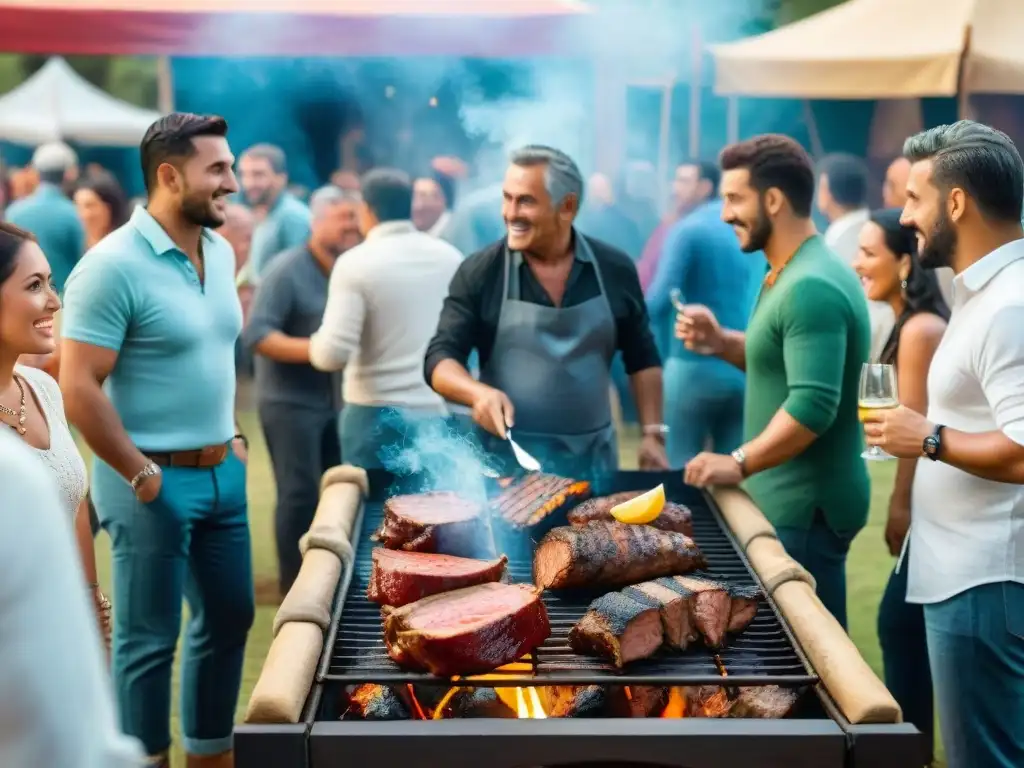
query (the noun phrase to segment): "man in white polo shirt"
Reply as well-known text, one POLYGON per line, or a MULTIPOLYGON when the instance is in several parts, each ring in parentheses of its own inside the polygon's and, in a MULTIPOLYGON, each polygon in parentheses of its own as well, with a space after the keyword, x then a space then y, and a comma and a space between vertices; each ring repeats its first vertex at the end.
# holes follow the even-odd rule
POLYGON ((452 245, 417 229, 412 220, 413 187, 410 178, 400 171, 382 168, 363 176, 359 220, 366 241, 346 252, 334 267, 329 281, 327 301, 320 327, 309 339, 309 360, 313 367, 322 371, 344 371, 344 407, 340 420, 341 451, 344 462, 370 469, 383 467, 382 451, 401 445, 409 421, 448 415, 445 403, 423 380, 422 369, 427 346, 436 329, 449 284, 462 261, 462 254, 452 245))
POLYGON ((903 152, 912 163, 903 222, 917 229, 922 267, 951 266, 955 274, 952 319, 929 369, 927 418, 907 408, 876 412, 866 427, 867 441, 900 458, 921 457, 914 479, 908 602, 924 603, 929 654, 949 768, 1019 768, 1024 765, 1024 405, 1024 232, 1020 223, 1024 196, 1024 162, 1008 136, 983 124, 965 121, 926 131, 908 139, 903 152))

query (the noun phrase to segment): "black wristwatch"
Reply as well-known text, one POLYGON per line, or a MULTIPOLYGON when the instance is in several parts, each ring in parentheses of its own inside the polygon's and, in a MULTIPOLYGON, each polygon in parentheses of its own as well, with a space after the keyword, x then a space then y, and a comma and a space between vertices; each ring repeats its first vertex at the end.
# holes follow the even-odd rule
POLYGON ((945 425, 936 425, 932 434, 925 438, 923 442, 923 455, 933 461, 939 460, 941 452, 941 435, 945 425))

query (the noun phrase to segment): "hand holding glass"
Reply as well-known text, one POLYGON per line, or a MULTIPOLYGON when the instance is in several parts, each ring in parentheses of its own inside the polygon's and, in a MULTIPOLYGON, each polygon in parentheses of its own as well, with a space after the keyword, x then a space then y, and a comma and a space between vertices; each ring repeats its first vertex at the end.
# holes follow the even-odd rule
MULTIPOLYGON (((899 407, 898 389, 894 365, 866 363, 862 367, 860 381, 858 403, 858 416, 862 424, 873 411, 899 407)), ((862 453, 862 458, 869 460, 887 460, 895 458, 877 446, 871 446, 862 453)))
MULTIPOLYGON (((670 299, 678 316, 686 317, 686 305, 681 293, 681 289, 673 288, 670 292, 670 299)), ((692 350, 698 354, 706 355, 710 355, 714 354, 714 348, 707 345, 695 345, 692 350)))

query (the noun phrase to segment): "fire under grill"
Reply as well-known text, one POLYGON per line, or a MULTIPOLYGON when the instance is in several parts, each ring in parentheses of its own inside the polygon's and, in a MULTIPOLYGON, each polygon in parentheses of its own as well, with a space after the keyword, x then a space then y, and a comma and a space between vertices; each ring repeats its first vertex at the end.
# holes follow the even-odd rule
MULTIPOLYGON (((533 655, 487 679, 486 684, 496 686, 579 685, 721 685, 726 675, 731 686, 779 685, 784 686, 811 686, 818 678, 811 673, 771 601, 762 601, 751 625, 716 654, 697 643, 683 652, 664 650, 649 659, 632 662, 623 673, 604 659, 577 654, 569 647, 568 634, 596 596, 610 590, 543 593, 551 627, 551 636, 533 655)), ((383 521, 383 499, 372 496, 365 505, 360 545, 336 625, 337 630, 323 680, 348 685, 368 682, 397 685, 437 682, 431 674, 401 669, 388 657, 383 638, 380 607, 366 599, 371 567, 372 542, 366 539, 383 521)), ((737 585, 755 585, 755 578, 722 521, 705 496, 682 484, 676 476, 653 477, 648 473, 618 473, 604 492, 645 489, 664 479, 669 499, 691 508, 694 538, 709 563, 708 571, 737 585)), ((531 531, 494 526, 494 550, 497 554, 522 549, 521 541, 502 541, 513 537, 530 538, 531 531)), ((521 557, 510 558, 507 568, 514 583, 532 582, 532 560, 521 557)))
MULTIPOLYGON (((544 766, 623 768, 723 768, 736 765, 768 768, 916 768, 923 765, 920 734, 910 725, 852 726, 844 718, 814 674, 771 598, 762 601, 752 622, 715 652, 696 642, 684 651, 662 650, 649 659, 630 662, 621 671, 601 658, 581 655, 570 648, 568 634, 596 596, 608 591, 545 591, 543 598, 551 624, 551 636, 531 654, 489 673, 451 680, 402 668, 391 661, 385 648, 380 607, 367 599, 374 543, 370 538, 384 520, 383 502, 391 495, 419 491, 417 479, 399 480, 385 473, 370 473, 370 491, 351 537, 357 554, 344 570, 315 683, 306 702, 302 722, 294 726, 242 726, 235 731, 237 768, 335 768, 368 764, 409 768, 525 768, 544 766), (785 717, 749 714, 747 693, 773 690, 795 702, 785 717), (592 705, 567 714, 565 703, 569 700, 592 705)), ((596 485, 593 496, 665 486, 667 499, 690 508, 694 539, 708 562, 707 572, 738 586, 761 586, 710 497, 684 484, 678 473, 621 472, 596 485)), ((531 545, 552 525, 565 525, 565 508, 538 527, 520 529, 497 520, 488 528, 493 550, 485 556, 507 555, 510 581, 532 583, 531 545)))

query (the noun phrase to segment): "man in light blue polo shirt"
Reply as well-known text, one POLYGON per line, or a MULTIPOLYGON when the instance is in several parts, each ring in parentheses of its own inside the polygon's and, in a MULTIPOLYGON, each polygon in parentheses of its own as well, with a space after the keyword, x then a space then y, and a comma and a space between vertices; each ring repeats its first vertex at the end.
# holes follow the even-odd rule
POLYGON ((76 179, 78 171, 76 153, 65 144, 58 142, 40 146, 33 155, 32 165, 41 178, 38 188, 29 196, 11 204, 5 215, 9 222, 35 235, 51 266, 55 288, 61 292, 71 271, 85 251, 85 237, 83 228, 74 205, 62 189, 62 184, 76 179))
POLYGON ((233 418, 235 387, 234 348, 243 323, 234 284, 234 254, 226 240, 209 229, 223 224, 228 196, 237 189, 224 119, 175 112, 152 124, 141 144, 141 159, 150 203, 83 257, 68 281, 64 307, 61 383, 67 414, 98 458, 93 475, 93 499, 113 545, 115 622, 112 664, 124 731, 140 739, 155 765, 164 765, 169 746, 171 670, 181 623, 182 595, 191 608, 181 667, 181 726, 185 751, 210 767, 233 766, 232 733, 247 634, 255 613, 247 516, 245 452, 233 418))
POLYGON ((245 279, 257 286, 273 259, 284 251, 304 245, 310 236, 311 215, 308 207, 287 191, 288 179, 285 153, 279 148, 270 144, 257 144, 245 151, 239 161, 239 175, 243 193, 249 205, 265 209, 266 213, 253 232, 245 279))

